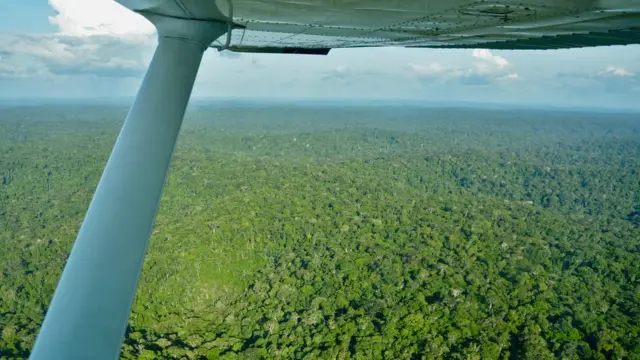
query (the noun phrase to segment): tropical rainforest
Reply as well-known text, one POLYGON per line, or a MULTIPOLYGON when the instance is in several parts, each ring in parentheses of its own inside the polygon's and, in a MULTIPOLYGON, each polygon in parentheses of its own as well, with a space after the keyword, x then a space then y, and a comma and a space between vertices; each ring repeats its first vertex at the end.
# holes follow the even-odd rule
MULTIPOLYGON (((121 352, 125 359, 640 359, 640 115, 631 113, 398 106, 299 105, 222 102, 192 106, 188 111, 167 181, 121 352)), ((63 105, 0 107, 0 359, 27 359, 86 210, 127 110, 125 106, 63 105)))

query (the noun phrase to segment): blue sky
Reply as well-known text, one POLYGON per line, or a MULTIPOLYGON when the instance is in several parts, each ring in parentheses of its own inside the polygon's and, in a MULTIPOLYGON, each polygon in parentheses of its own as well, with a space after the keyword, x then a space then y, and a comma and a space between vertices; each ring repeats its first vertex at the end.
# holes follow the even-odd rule
MULTIPOLYGON (((206 52, 194 91, 194 97, 272 97, 294 99, 398 99, 438 101, 460 101, 563 106, 580 106, 640 109, 640 46, 627 46, 551 51, 531 51, 444 50, 387 48, 334 50, 327 56, 268 55, 220 53, 212 49, 206 52)), ((135 94, 154 49, 155 37, 149 24, 142 18, 129 12, 110 0, 0 0, 0 99, 55 98, 95 98, 131 96, 135 94)))

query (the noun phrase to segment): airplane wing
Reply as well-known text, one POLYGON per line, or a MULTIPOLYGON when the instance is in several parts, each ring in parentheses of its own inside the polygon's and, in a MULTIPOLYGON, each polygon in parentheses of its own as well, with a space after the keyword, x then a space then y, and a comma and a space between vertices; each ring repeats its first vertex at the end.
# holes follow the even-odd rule
POLYGON ((332 48, 395 46, 431 48, 544 49, 569 48, 608 45, 640 44, 640 0, 508 0, 504 1, 464 0, 220 0, 211 1, 191 0, 120 0, 124 5, 137 12, 158 14, 175 17, 213 21, 228 21, 232 31, 213 41, 212 46, 240 52, 259 52, 325 54, 332 48))

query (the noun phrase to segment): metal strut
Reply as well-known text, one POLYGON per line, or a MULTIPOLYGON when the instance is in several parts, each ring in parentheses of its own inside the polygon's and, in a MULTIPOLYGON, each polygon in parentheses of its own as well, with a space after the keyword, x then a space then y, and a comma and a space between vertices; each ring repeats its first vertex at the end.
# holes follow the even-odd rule
POLYGON ((159 43, 134 103, 122 128, 97 188, 60 280, 31 354, 31 359, 116 359, 119 354, 150 235, 175 144, 204 50, 217 38, 226 32, 227 26, 219 23, 169 18, 149 14, 145 16, 157 27, 159 43))

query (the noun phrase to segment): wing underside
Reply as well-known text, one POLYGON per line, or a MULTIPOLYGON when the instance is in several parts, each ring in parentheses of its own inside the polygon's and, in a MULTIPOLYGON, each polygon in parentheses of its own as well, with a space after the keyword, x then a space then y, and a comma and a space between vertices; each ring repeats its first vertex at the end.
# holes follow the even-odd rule
POLYGON ((213 1, 191 0, 120 0, 134 10, 195 19, 232 22, 232 32, 214 41, 213 47, 224 47, 237 51, 324 54, 324 49, 339 48, 389 46, 448 48, 481 47, 499 49, 549 49, 609 45, 640 44, 640 0, 519 0, 491 1, 447 0, 220 0, 213 1))

